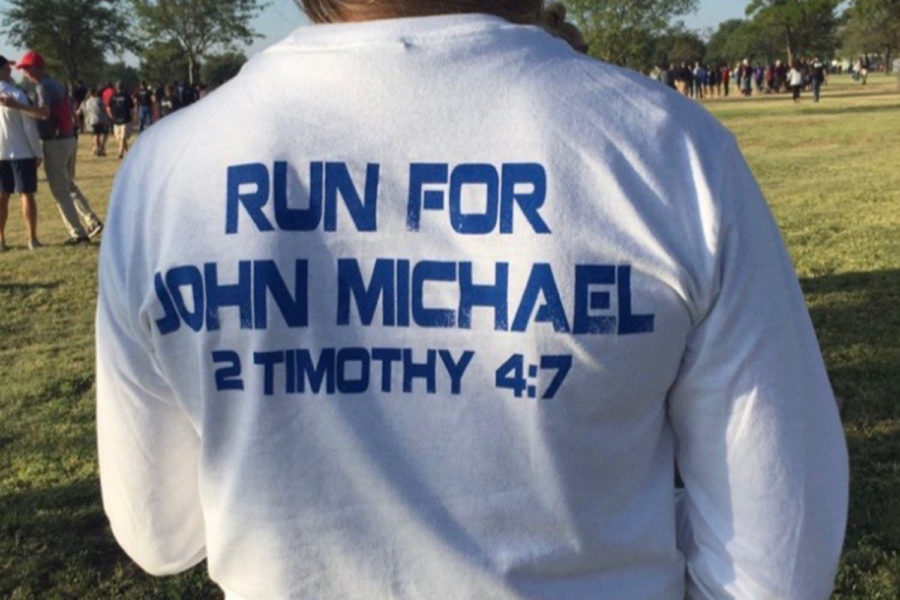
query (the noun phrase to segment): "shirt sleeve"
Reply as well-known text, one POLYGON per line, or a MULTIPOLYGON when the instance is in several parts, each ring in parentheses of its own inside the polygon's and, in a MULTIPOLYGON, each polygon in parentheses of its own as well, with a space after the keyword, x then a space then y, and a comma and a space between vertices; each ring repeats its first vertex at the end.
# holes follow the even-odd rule
MULTIPOLYGON (((22 113, 19 113, 28 142, 34 157, 43 160, 43 152, 39 133, 36 121, 28 117, 22 113)), ((27 95, 22 92, 18 100, 25 104, 30 104, 27 95)))
POLYGON ((722 206, 717 238, 717 286, 705 314, 692 330, 678 379, 669 394, 670 417, 676 435, 678 467, 685 485, 683 512, 680 516, 679 546, 686 558, 688 598, 701 599, 731 598, 760 600, 827 599, 831 591, 843 541, 848 501, 848 461, 842 427, 804 300, 778 229, 750 171, 732 140, 722 162, 727 174, 717 192, 722 206))
POLYGON ((47 87, 45 84, 38 82, 35 87, 36 101, 36 106, 40 107, 43 106, 49 106, 49 101, 47 97, 47 87))
MULTIPOLYGON (((190 568, 205 558, 205 528, 199 497, 200 438, 158 367, 149 338, 149 327, 141 324, 138 306, 129 305, 130 290, 124 268, 126 252, 117 247, 117 237, 105 241, 101 253, 96 329, 97 423, 99 467, 103 505, 115 537, 127 554, 144 570, 155 575, 173 574, 190 568)), ((107 226, 111 232, 135 216, 123 217, 120 209, 125 192, 114 192, 107 226)))

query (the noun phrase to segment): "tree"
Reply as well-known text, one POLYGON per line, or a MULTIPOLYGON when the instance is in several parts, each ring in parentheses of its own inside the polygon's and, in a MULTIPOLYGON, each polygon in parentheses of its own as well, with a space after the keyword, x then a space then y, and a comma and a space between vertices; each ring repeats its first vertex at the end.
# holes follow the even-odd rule
POLYGON ((203 81, 212 88, 218 87, 236 75, 247 60, 247 57, 241 52, 228 52, 223 54, 208 57, 203 66, 202 71, 203 81))
POLYGON ((52 68, 60 67, 70 85, 84 77, 86 72, 97 73, 102 69, 106 52, 119 53, 129 45, 127 16, 117 0, 8 0, 9 8, 4 12, 3 29, 9 42, 14 45, 39 51, 52 68))
POLYGON ((838 22, 836 11, 842 0, 750 0, 745 13, 752 18, 757 25, 776 27, 781 33, 789 64, 800 58, 803 53, 825 55, 832 53, 837 46, 836 33, 838 22))
POLYGON ((106 65, 100 74, 102 82, 110 82, 114 83, 121 82, 126 90, 132 91, 138 87, 139 81, 139 75, 137 69, 121 61, 117 61, 106 65))
POLYGON ((747 20, 733 19, 721 23, 718 30, 712 35, 709 41, 705 58, 707 62, 718 64, 730 64, 746 58, 755 63, 770 63, 779 58, 783 58, 784 53, 781 30, 776 26, 747 20))
POLYGON ((892 70, 892 59, 900 45, 900 0, 855 0, 846 13, 846 25, 842 33, 843 49, 856 53, 877 53, 883 55, 888 70, 892 70))
POLYGON ((186 80, 189 76, 189 66, 186 56, 177 42, 169 41, 154 42, 144 47, 139 54, 140 62, 139 72, 142 79, 155 84, 163 84, 186 80))
POLYGON ((745 58, 742 54, 734 55, 730 47, 734 38, 746 22, 741 19, 730 19, 720 23, 716 31, 713 33, 708 42, 705 57, 707 62, 719 64, 722 63, 731 63, 737 59, 745 58))
POLYGON ((148 44, 160 41, 170 41, 178 44, 188 61, 188 80, 193 84, 199 61, 210 51, 217 48, 223 50, 234 49, 237 42, 250 43, 259 35, 251 29, 249 23, 265 6, 258 0, 131 0, 140 25, 142 39, 148 44))
POLYGON ((661 67, 667 67, 671 64, 694 63, 703 60, 706 49, 706 45, 696 32, 678 29, 663 34, 655 40, 654 57, 654 64, 661 67))
POLYGON ((698 0, 648 0, 637 2, 630 0, 568 0, 569 13, 582 30, 591 50, 591 54, 606 61, 635 68, 647 66, 653 61, 654 40, 668 30, 674 17, 696 10, 698 0))

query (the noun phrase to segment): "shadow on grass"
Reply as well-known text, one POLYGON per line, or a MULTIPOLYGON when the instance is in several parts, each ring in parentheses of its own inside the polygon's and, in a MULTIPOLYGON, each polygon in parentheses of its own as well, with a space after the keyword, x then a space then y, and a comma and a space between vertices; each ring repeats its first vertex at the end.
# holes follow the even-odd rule
POLYGON ((836 393, 846 399, 843 414, 847 435, 851 471, 850 510, 845 549, 835 598, 896 598, 900 592, 900 582, 872 577, 873 572, 894 573, 897 566, 896 554, 900 549, 900 471, 897 460, 900 454, 900 370, 900 315, 900 269, 836 274, 800 280, 802 285, 836 393))
POLYGON ((812 107, 804 106, 801 111, 801 114, 808 115, 836 115, 866 113, 864 114, 892 111, 900 111, 900 101, 896 104, 892 104, 869 106, 828 107, 823 100, 819 106, 812 107))
POLYGON ((221 598, 221 592, 206 579, 202 568, 177 577, 157 579, 142 573, 119 548, 112 535, 101 507, 99 484, 95 479, 84 479, 73 483, 47 489, 29 490, 0 496, 0 597, 31 598, 101 598, 192 599, 221 598))
POLYGON ((58 281, 53 281, 53 282, 19 283, 0 282, 0 293, 25 294, 39 290, 52 290, 58 288, 62 283, 58 281))
POLYGON ((857 272, 829 275, 801 280, 801 284, 810 306, 810 311, 836 393, 847 400, 844 410, 845 421, 862 426, 867 426, 886 419, 900 419, 900 369, 900 305, 896 302, 900 295, 900 268, 873 272, 857 272))

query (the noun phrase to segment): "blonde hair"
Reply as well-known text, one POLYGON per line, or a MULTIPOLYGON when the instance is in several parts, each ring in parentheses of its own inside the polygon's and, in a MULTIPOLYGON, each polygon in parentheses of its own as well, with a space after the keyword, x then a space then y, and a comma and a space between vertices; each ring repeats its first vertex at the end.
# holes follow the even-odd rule
POLYGON ((477 12, 493 14, 515 23, 526 24, 536 24, 540 20, 542 0, 295 0, 314 23, 325 23, 409 16, 426 16, 444 14, 473 13, 477 12))

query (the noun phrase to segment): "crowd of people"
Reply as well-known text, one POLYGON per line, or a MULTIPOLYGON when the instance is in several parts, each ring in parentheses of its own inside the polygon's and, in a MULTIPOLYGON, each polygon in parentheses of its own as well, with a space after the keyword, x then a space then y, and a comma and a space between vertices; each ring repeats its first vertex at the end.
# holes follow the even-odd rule
POLYGON ((71 97, 76 108, 75 112, 80 130, 93 136, 93 155, 105 156, 108 137, 111 129, 118 144, 118 159, 123 158, 128 149, 128 141, 135 127, 141 132, 158 120, 185 106, 189 105, 205 95, 207 90, 205 85, 193 85, 186 82, 162 84, 152 87, 144 80, 136 88, 130 91, 124 82, 108 82, 103 86, 88 87, 80 80, 73 88, 71 97))
POLYGON ((89 87, 79 80, 70 90, 47 72, 43 58, 38 52, 28 51, 16 65, 0 55, 0 253, 7 250, 5 231, 11 195, 21 195, 23 218, 25 222, 29 249, 34 250, 42 246, 37 233, 37 169, 43 164, 49 186, 69 235, 64 245, 74 246, 88 243, 100 235, 104 225, 74 180, 78 134, 92 135, 93 156, 106 156, 106 144, 111 130, 118 144, 117 158, 122 159, 128 150, 128 143, 135 127, 141 132, 158 120, 206 95, 206 86, 186 83, 151 86, 144 81, 132 91, 122 82, 89 87), (13 67, 21 70, 34 87, 32 97, 17 85, 12 76, 13 67))
POLYGON ((827 81, 829 68, 818 56, 808 60, 798 60, 789 65, 777 60, 769 64, 753 63, 747 58, 733 66, 724 63, 713 65, 697 62, 692 66, 686 63, 672 64, 667 67, 658 67, 655 71, 655 77, 661 82, 692 98, 703 99, 727 97, 734 93, 747 97, 759 95, 792 92, 794 101, 798 101, 802 90, 807 89, 813 92, 814 101, 819 102, 821 88, 827 81))

